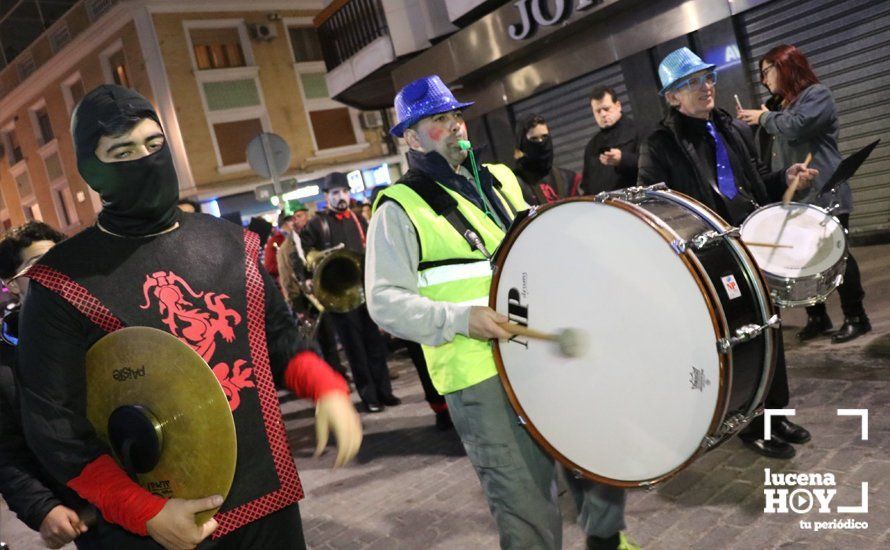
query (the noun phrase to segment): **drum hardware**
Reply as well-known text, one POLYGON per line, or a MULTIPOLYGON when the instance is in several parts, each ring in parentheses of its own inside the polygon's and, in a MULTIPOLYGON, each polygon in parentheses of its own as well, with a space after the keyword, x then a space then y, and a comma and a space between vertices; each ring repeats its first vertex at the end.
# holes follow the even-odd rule
MULTIPOLYGON (((835 203, 825 209, 828 214, 832 214, 833 212, 841 207, 841 203, 835 203)), ((829 223, 831 218, 825 218, 820 224, 821 227, 825 227, 829 223)), ((845 235, 847 232, 846 227, 844 229, 845 235)))
POLYGON ((465 239, 469 244, 477 250, 481 252, 487 259, 491 259, 492 256, 485 246, 481 239, 473 230, 467 229, 463 235, 465 239))
POLYGON ((676 239, 671 242, 671 246, 678 254, 682 254, 689 248, 690 244, 697 251, 703 250, 719 242, 725 237, 739 237, 740 233, 738 228, 732 227, 724 231, 719 232, 711 230, 703 232, 694 236, 690 240, 676 239))
POLYGON ((749 324, 741 326, 736 330, 735 335, 727 339, 722 337, 717 343, 718 351, 725 354, 734 347, 740 344, 748 341, 758 336, 768 328, 779 328, 782 322, 777 314, 771 317, 764 325, 749 324))
POLYGON ((524 336, 530 338, 547 341, 555 342, 558 346, 562 355, 566 357, 578 357, 582 355, 586 352, 588 341, 586 334, 582 331, 577 329, 563 329, 551 334, 531 329, 524 325, 509 323, 501 323, 499 326, 514 336, 524 336))
POLYGON ((733 415, 725 420, 720 426, 714 435, 703 437, 701 444, 701 448, 705 449, 709 449, 720 443, 727 437, 737 432, 749 423, 763 412, 763 408, 758 408, 750 414, 744 415, 740 413, 733 415))

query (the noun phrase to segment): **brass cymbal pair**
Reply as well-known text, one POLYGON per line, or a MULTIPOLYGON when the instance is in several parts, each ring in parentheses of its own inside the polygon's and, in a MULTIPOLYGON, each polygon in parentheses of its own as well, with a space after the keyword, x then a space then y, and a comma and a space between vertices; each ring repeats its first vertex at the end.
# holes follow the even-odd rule
MULTIPOLYGON (((168 332, 146 327, 130 327, 108 334, 91 347, 86 356, 87 396, 87 415, 98 436, 111 447, 115 459, 142 487, 155 494, 169 498, 195 499, 219 494, 225 499, 232 485, 237 457, 237 444, 233 417, 226 397, 215 375, 208 365, 192 348, 168 332)), ((196 514, 196 524, 203 524, 219 510, 215 509, 196 514)))

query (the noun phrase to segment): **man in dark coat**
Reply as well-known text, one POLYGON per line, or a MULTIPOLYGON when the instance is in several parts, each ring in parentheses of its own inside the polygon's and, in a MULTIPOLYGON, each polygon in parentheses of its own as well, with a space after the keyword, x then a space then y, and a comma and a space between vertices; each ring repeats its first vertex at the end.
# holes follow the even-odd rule
MULTIPOLYGON (((332 320, 345 351, 352 371, 354 383, 364 405, 365 411, 372 413, 381 412, 385 406, 397 406, 402 401, 393 395, 386 358, 388 352, 386 343, 378 327, 370 317, 366 304, 362 304, 355 309, 346 313, 330 312, 324 313, 332 320)), ((301 244, 307 259, 311 251, 322 251, 341 245, 348 250, 364 255, 368 222, 349 208, 350 200, 348 179, 345 173, 333 172, 324 177, 323 190, 328 204, 326 209, 317 213, 300 233, 301 244)))
POLYGON ((603 191, 610 191, 635 185, 637 178, 637 172, 639 141, 638 133, 633 120, 623 116, 621 103, 612 87, 596 86, 590 94, 591 109, 600 131, 591 138, 585 148, 582 187, 584 194, 596 194, 603 191))
MULTIPOLYGON (((787 184, 799 176, 804 186, 818 173, 799 164, 772 173, 758 160, 750 128, 726 112, 715 108, 716 73, 713 65, 706 64, 688 48, 681 48, 668 55, 658 67, 663 87, 661 93, 672 107, 666 117, 642 145, 639 160, 639 185, 648 185, 664 182, 672 189, 689 195, 712 209, 734 225, 739 225, 758 205, 780 199, 787 184)), ((762 416, 756 419, 739 435, 747 445, 763 455, 778 458, 792 458, 796 451, 789 443, 804 443, 810 439, 809 432, 782 416, 772 416, 772 439, 764 439, 762 416)), ((789 400, 786 366, 780 330, 777 334, 778 353, 774 377, 766 397, 765 408, 785 408, 789 400)))

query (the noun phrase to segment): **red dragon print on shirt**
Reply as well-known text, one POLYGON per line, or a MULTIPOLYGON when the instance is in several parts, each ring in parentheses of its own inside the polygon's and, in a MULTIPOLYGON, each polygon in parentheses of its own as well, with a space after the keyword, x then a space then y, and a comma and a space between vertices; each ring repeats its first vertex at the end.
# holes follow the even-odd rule
MULTIPOLYGON (((159 271, 147 276, 143 286, 144 304, 139 307, 145 310, 152 306, 152 298, 156 300, 163 322, 172 334, 191 347, 210 365, 216 348, 218 336, 228 343, 235 340, 234 327, 241 323, 242 317, 238 312, 227 307, 224 302, 230 297, 225 294, 210 292, 195 292, 184 279, 172 272, 159 271), (186 293, 195 300, 187 299, 186 293)), ((243 368, 247 361, 238 359, 231 368, 224 362, 217 363, 212 369, 229 400, 231 410, 235 411, 240 403, 240 389, 254 387, 251 377, 252 368, 243 368)))

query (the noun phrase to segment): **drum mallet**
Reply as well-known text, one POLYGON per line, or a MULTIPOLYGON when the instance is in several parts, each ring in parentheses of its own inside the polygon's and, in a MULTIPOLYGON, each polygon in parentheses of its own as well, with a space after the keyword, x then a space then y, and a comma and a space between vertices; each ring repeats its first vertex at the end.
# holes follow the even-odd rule
POLYGON ((557 344, 562 355, 566 357, 578 357, 582 355, 586 352, 588 345, 588 340, 584 332, 578 329, 562 329, 555 333, 551 334, 531 329, 524 325, 509 323, 498 323, 504 330, 515 336, 522 336, 534 339, 554 342, 557 344))
MULTIPOLYGON (((786 207, 791 201, 795 192, 796 192, 800 179, 800 175, 797 175, 788 186, 783 196, 782 202, 786 207)), ((803 163, 803 168, 806 169, 812 160, 812 153, 808 153, 803 163)))

